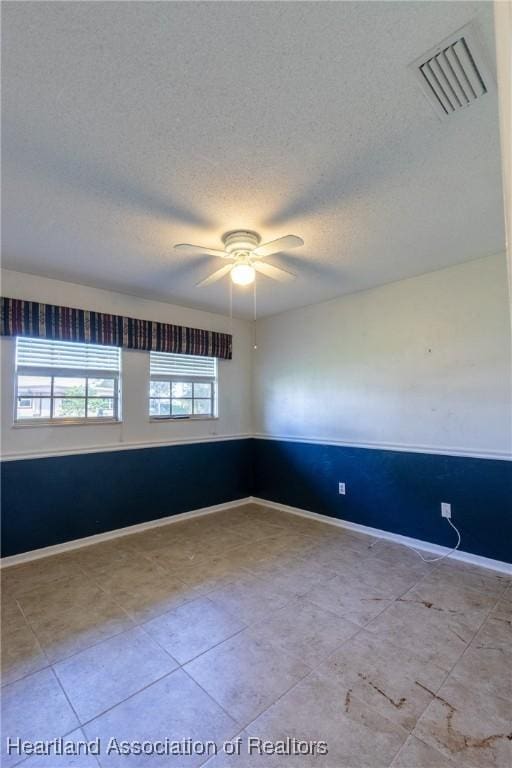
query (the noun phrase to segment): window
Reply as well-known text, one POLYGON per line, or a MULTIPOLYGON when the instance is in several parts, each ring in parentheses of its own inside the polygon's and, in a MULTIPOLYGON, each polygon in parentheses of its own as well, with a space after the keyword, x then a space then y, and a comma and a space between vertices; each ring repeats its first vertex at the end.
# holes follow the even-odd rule
POLYGON ((155 352, 150 352, 150 383, 149 412, 151 418, 213 418, 216 414, 216 396, 217 362, 216 358, 155 352))
POLYGON ((65 423, 110 421, 119 419, 120 348, 73 342, 65 342, 18 337, 16 341, 16 406, 15 421, 19 423, 28 422, 56 422, 65 423))

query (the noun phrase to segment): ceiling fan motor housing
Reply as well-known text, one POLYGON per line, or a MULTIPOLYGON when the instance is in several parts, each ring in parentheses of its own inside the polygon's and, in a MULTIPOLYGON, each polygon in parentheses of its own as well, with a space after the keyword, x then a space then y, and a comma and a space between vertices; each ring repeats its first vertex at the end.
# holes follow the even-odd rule
POLYGON ((242 254, 247 255, 258 246, 261 241, 260 237, 257 232, 246 230, 236 230, 225 233, 222 238, 227 253, 235 255, 242 254))

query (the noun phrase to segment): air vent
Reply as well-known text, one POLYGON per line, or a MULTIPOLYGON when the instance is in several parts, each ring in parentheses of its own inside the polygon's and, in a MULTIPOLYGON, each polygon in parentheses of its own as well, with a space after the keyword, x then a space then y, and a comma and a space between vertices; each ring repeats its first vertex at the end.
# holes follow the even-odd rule
POLYGON ((469 106, 488 92, 490 82, 490 78, 484 65, 473 31, 469 26, 447 39, 412 64, 426 95, 440 116, 444 118, 469 106))

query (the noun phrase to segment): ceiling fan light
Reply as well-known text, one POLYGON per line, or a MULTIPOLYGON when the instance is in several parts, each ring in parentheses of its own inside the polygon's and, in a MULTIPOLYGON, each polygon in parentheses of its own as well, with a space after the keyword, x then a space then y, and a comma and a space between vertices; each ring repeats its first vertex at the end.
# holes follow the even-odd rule
POLYGON ((234 265, 230 272, 231 278, 233 283, 239 285, 248 285, 254 282, 255 278, 255 270, 252 265, 243 263, 234 265))

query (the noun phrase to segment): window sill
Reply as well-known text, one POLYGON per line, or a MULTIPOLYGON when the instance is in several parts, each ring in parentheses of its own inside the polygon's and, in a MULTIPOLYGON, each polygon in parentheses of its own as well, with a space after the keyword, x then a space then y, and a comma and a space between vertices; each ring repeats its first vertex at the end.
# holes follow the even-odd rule
POLYGON ((167 423, 172 422, 179 422, 202 421, 213 421, 218 420, 219 416, 188 416, 182 417, 162 416, 160 417, 150 417, 149 419, 150 423, 159 423, 163 422, 167 423))
POLYGON ((58 427, 79 426, 118 425, 122 424, 122 420, 112 419, 99 419, 95 420, 76 419, 72 420, 36 420, 23 422, 19 421, 12 424, 12 428, 20 429, 39 427, 58 427))

